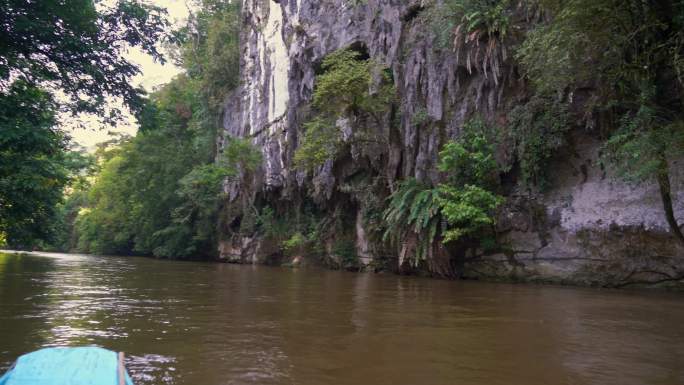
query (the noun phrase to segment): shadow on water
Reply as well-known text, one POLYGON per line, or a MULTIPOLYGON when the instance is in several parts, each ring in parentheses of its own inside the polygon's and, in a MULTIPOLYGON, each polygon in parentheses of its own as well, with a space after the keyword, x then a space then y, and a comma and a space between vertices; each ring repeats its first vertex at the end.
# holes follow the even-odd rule
POLYGON ((19 354, 42 346, 95 344, 128 353, 128 367, 138 385, 155 384, 444 384, 531 385, 574 384, 684 384, 684 295, 672 293, 612 291, 556 287, 453 282, 393 276, 165 261, 140 258, 112 258, 64 255, 0 255, 0 366, 6 367, 19 354))
POLYGON ((41 308, 49 301, 44 295, 46 288, 47 277, 55 270, 55 261, 50 259, 38 264, 26 261, 35 257, 19 254, 0 254, 0 372, 7 368, 16 356, 43 346, 47 341, 40 336, 47 327, 47 322, 43 315, 41 308))

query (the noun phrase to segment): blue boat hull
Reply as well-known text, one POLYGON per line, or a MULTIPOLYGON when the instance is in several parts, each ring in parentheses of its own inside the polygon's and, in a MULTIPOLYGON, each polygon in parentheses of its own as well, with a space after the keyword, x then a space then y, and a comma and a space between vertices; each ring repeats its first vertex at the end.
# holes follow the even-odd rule
MULTIPOLYGON (((11 369, 6 372, 0 379, 0 385, 120 385, 119 372, 120 371, 117 353, 97 347, 79 347, 75 348, 46 348, 20 356, 11 369)), ((134 385, 128 374, 123 369, 125 385, 134 385)))

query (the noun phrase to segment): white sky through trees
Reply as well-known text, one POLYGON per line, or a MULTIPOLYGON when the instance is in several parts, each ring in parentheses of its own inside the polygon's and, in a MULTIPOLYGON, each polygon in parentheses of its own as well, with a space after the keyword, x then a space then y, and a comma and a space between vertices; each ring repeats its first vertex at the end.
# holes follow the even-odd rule
MULTIPOLYGON (((73 143, 84 147, 90 150, 94 149, 96 144, 106 141, 114 137, 110 134, 125 134, 133 136, 137 131, 137 124, 134 118, 126 113, 126 120, 115 127, 103 125, 94 117, 88 116, 81 116, 76 120, 70 115, 61 116, 61 120, 64 128, 72 138, 73 143)), ((132 50, 125 56, 131 61, 140 66, 142 73, 134 78, 133 83, 137 86, 142 85, 149 93, 157 87, 168 82, 175 76, 180 73, 181 69, 168 62, 164 65, 154 62, 152 57, 137 50, 132 50)), ((147 0, 147 2, 167 9, 170 21, 177 25, 183 25, 189 14, 190 1, 184 0, 147 0)), ((113 0, 108 0, 104 3, 113 2, 113 0)))

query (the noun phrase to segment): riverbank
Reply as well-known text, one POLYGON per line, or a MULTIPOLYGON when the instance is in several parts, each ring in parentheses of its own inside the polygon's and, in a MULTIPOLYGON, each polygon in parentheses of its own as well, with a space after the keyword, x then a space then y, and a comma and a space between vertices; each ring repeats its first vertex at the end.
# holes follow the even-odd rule
MULTIPOLYGON (((477 268, 470 268, 460 281, 518 284, 553 286, 583 287, 601 289, 659 290, 680 292, 684 291, 684 275, 671 277, 649 271, 648 275, 661 278, 653 281, 640 280, 642 276, 638 271, 619 281, 614 276, 609 283, 587 279, 583 281, 569 280, 558 277, 549 277, 549 274, 535 274, 529 270, 525 271, 525 267, 504 258, 491 258, 485 261, 470 262, 477 268), (487 269, 495 273, 487 273, 487 269)), ((322 270, 338 270, 323 266, 319 263, 306 263, 307 259, 299 257, 293 264, 290 260, 284 262, 264 264, 270 266, 317 271, 322 270)), ((93 257, 86 254, 33 251, 0 250, 0 253, 53 256, 68 256, 93 257)), ((242 265, 246 264, 222 260, 193 261, 189 260, 172 260, 140 256, 115 256, 122 258, 134 257, 139 258, 148 258, 158 260, 242 265)), ((397 272, 386 270, 373 271, 369 269, 361 269, 353 272, 360 274, 386 275, 384 274, 397 275, 397 272)), ((426 274, 418 273, 414 274, 399 274, 399 275, 420 277, 440 280, 444 278, 431 276, 426 274)), ((532 262, 544 264, 544 260, 532 262)))

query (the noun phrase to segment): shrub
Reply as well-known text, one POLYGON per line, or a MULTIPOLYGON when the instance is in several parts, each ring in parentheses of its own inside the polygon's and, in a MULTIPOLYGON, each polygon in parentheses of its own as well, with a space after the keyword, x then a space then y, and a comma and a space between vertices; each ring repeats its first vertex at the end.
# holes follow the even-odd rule
POLYGON ((446 243, 460 240, 461 238, 478 234, 495 224, 493 214, 496 208, 502 203, 503 199, 492 192, 477 186, 471 185, 466 185, 460 188, 447 185, 441 185, 438 190, 440 194, 437 200, 440 207, 440 211, 449 226, 443 234, 443 242, 446 243))
POLYGON ((327 119, 318 117, 304 124, 306 130, 300 146, 295 153, 294 162, 296 168, 310 170, 325 163, 328 160, 334 158, 342 144, 341 136, 339 130, 334 121, 327 119))
POLYGON ((430 258, 436 239, 441 238, 443 243, 461 241, 467 238, 480 242, 491 237, 495 210, 504 200, 494 192, 498 183, 498 168, 494 156, 494 146, 486 136, 493 130, 480 119, 473 119, 465 125, 463 134, 458 140, 447 143, 440 153, 439 170, 448 174, 446 183, 433 187, 422 184, 413 179, 403 180, 389 199, 389 203, 384 215, 387 227, 383 238, 398 246, 411 234, 416 240, 415 252, 411 262, 415 267, 420 261, 430 258))
MULTIPOLYGON (((396 91, 392 84, 390 75, 377 63, 371 59, 363 59, 359 52, 349 49, 341 49, 330 54, 323 60, 322 67, 323 73, 317 77, 312 104, 314 111, 313 118, 304 125, 305 133, 295 154, 295 164, 299 169, 310 170, 334 158, 342 141, 341 135, 335 123, 339 118, 352 116, 369 117, 379 123, 381 114, 386 113, 394 100, 396 91), (374 80, 374 73, 379 75, 378 85, 374 80), (377 89, 373 90, 375 84, 377 89)), ((363 137, 362 133, 352 133, 358 137, 363 137)))
POLYGON ((535 95, 527 103, 517 106, 511 111, 509 119, 510 126, 510 133, 514 142, 516 156, 520 164, 523 184, 536 187, 543 191, 549 184, 549 163, 558 149, 566 144, 566 136, 571 127, 568 106, 557 98, 535 95))
POLYGON ((283 241, 282 246, 284 251, 289 255, 293 255, 300 252, 307 242, 306 237, 300 232, 296 232, 287 240, 283 241))
POLYGON ((440 153, 440 160, 437 168, 442 172, 447 174, 449 184, 460 185, 473 184, 493 188, 498 184, 498 165, 494 157, 497 129, 489 125, 480 117, 475 117, 465 123, 460 138, 445 145, 440 153))

